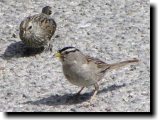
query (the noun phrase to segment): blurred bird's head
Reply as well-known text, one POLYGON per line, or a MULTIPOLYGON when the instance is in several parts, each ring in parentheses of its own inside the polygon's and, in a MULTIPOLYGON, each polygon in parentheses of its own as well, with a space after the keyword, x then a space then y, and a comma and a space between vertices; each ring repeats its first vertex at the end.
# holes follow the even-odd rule
POLYGON ((26 19, 21 22, 20 27, 20 32, 19 33, 21 40, 25 40, 23 39, 27 40, 30 40, 34 34, 35 31, 33 26, 34 26, 31 20, 32 20, 31 17, 27 17, 26 19))
POLYGON ((52 10, 50 9, 53 9, 49 6, 45 6, 42 10, 42 14, 43 13, 47 15, 51 15, 52 14, 52 10))

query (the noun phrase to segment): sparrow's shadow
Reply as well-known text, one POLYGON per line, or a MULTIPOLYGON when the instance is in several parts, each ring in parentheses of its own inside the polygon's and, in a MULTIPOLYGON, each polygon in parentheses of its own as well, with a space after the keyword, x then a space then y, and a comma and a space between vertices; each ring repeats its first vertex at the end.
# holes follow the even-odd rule
POLYGON ((44 48, 34 49, 30 48, 26 46, 25 46, 23 42, 19 41, 20 42, 15 42, 10 44, 6 49, 3 55, 2 54, 2 58, 6 59, 7 60, 12 59, 10 58, 15 58, 26 57, 33 56, 40 53, 44 50, 44 48))
MULTIPOLYGON (((41 104, 50 106, 63 105, 69 105, 81 103, 86 101, 90 99, 92 95, 92 92, 88 92, 90 93, 85 93, 78 96, 75 95, 77 94, 73 94, 57 95, 53 95, 49 97, 34 101, 28 101, 23 104, 26 104, 41 105, 41 104)), ((126 86, 125 84, 121 85, 113 85, 103 89, 98 92, 98 94, 100 94, 104 92, 107 92, 115 90, 126 86)))

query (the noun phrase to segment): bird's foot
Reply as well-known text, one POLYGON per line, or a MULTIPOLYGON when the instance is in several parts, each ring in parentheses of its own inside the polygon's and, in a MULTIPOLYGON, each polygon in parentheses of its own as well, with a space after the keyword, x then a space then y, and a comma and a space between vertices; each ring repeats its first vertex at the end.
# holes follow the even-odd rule
POLYGON ((48 44, 48 45, 44 47, 44 52, 48 52, 48 51, 52 52, 53 45, 52 44, 48 44))

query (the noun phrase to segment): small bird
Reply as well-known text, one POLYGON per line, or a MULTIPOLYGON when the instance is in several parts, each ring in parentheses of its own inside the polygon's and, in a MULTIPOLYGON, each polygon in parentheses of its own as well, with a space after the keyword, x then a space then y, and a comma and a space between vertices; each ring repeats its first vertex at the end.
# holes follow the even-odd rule
POLYGON ((64 47, 63 49, 56 51, 58 52, 54 54, 54 56, 59 58, 62 64, 63 72, 67 80, 71 83, 82 88, 80 90, 77 94, 78 96, 84 88, 88 86, 94 85, 95 89, 91 98, 91 101, 97 93, 99 89, 98 81, 99 81, 104 77, 105 73, 113 69, 117 69, 128 64, 131 64, 139 61, 139 60, 135 58, 131 60, 124 61, 117 63, 112 64, 108 64, 96 58, 91 57, 84 54, 78 49, 74 47, 64 47))
POLYGON ((31 48, 39 48, 44 47, 45 50, 50 50, 52 49, 52 45, 50 43, 51 38, 54 34, 56 30, 57 25, 55 21, 49 16, 52 14, 51 7, 49 6, 47 6, 43 8, 41 13, 36 15, 30 16, 23 20, 20 25, 20 30, 19 34, 20 38, 25 45, 31 48))

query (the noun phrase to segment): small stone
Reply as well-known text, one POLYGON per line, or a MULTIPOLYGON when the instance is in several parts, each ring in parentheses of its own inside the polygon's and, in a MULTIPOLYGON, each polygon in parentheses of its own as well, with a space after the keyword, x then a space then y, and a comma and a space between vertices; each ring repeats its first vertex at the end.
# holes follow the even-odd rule
POLYGON ((17 38, 16 34, 13 33, 12 36, 13 38, 17 38))
POLYGON ((69 109, 73 112, 77 112, 75 108, 73 108, 69 109))
POLYGON ((8 91, 7 96, 11 96, 13 94, 9 92, 8 91))
POLYGON ((109 108, 105 108, 106 111, 109 112, 112 110, 109 108))
POLYGON ((23 98, 27 98, 27 97, 24 93, 22 96, 23 98))
POLYGON ((57 35, 56 34, 55 38, 59 38, 61 36, 57 35))

